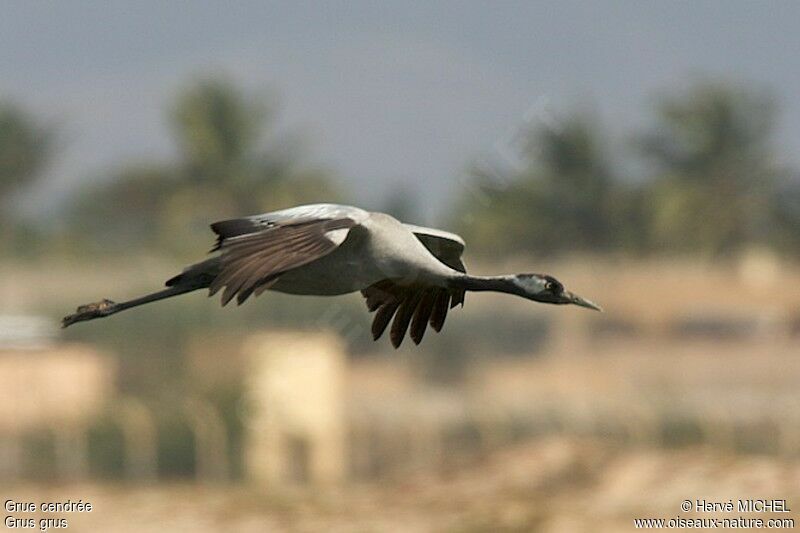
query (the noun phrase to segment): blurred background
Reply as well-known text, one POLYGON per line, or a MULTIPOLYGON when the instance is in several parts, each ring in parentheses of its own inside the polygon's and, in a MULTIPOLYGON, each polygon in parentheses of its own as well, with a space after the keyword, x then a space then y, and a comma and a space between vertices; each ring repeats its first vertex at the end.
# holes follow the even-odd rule
POLYGON ((618 531, 631 529, 633 518, 678 516, 683 499, 780 498, 800 509, 800 104, 799 5, 790 2, 404 3, 8 2, 0 25, 0 291, 0 486, 4 501, 92 501, 93 512, 64 515, 75 531, 618 531), (467 240, 466 263, 472 272, 547 272, 606 308, 605 314, 536 304, 499 295, 468 295, 465 308, 453 311, 443 332, 394 352, 386 339, 372 343, 367 310, 358 295, 328 299, 267 294, 239 308, 223 308, 199 292, 61 331, 58 319, 83 303, 106 297, 120 301, 153 290, 212 246, 212 221, 311 202, 345 202, 460 233, 467 240))

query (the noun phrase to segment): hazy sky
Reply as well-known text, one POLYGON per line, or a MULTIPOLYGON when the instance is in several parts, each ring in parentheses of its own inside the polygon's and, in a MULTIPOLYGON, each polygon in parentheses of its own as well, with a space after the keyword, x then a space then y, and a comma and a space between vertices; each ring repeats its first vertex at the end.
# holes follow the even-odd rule
POLYGON ((102 179, 110 165, 143 157, 168 157, 174 149, 164 117, 178 89, 194 77, 221 70, 250 90, 277 93, 283 129, 303 136, 312 157, 336 170, 362 204, 376 208, 385 193, 402 183, 419 191, 430 214, 460 185, 467 163, 479 157, 495 157, 532 105, 543 120, 575 105, 587 103, 620 134, 648 123, 650 103, 659 90, 680 88, 691 76, 702 74, 754 83, 772 90, 783 109, 778 140, 796 164, 800 132, 800 3, 794 2, 351 2, 127 2, 75 0, 68 2, 4 1, 0 21, 0 93, 59 124, 63 135, 61 153, 31 207, 44 208, 46 199, 65 193, 83 180, 102 179))

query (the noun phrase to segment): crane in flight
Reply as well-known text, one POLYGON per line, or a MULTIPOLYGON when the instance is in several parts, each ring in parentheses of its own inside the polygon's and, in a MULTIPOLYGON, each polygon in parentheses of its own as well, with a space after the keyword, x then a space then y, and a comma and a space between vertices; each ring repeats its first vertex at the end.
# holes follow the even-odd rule
POLYGON ((63 328, 82 321, 108 316, 130 308, 208 287, 210 296, 222 291, 221 302, 223 306, 235 298, 238 305, 267 290, 292 294, 330 296, 360 291, 370 312, 375 312, 371 333, 376 341, 391 323, 390 340, 395 348, 399 347, 408 331, 414 343, 420 343, 429 324, 437 333, 443 326, 449 309, 464 303, 465 291, 492 291, 506 293, 547 304, 572 304, 600 311, 598 305, 567 290, 553 276, 532 273, 494 276, 468 275, 461 259, 465 244, 460 236, 445 231, 402 223, 390 215, 338 204, 311 204, 212 224, 211 228, 217 236, 214 256, 185 268, 182 273, 167 280, 165 289, 131 300, 117 303, 107 299, 78 307, 75 313, 62 319, 63 328))

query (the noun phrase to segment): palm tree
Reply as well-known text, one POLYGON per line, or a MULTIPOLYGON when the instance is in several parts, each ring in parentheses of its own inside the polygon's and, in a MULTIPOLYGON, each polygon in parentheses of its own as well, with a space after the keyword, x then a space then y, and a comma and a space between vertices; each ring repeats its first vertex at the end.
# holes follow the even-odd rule
POLYGON ((188 179, 195 182, 242 179, 246 169, 242 168, 253 156, 265 126, 268 108, 263 102, 249 98, 231 83, 221 79, 205 79, 189 87, 179 95, 171 115, 172 127, 179 145, 188 179))
POLYGON ((666 97, 658 109, 658 121, 652 132, 644 138, 643 151, 655 164, 658 173, 649 198, 652 216, 652 228, 655 247, 670 250, 703 251, 718 254, 731 252, 748 243, 763 241, 770 230, 770 198, 778 172, 773 163, 771 142, 775 116, 773 101, 762 93, 744 90, 718 83, 702 82, 691 86, 686 92, 666 97))
POLYGON ((500 179, 480 170, 473 171, 480 193, 474 194, 475 188, 467 190, 458 211, 470 214, 470 220, 464 223, 463 231, 484 250, 490 252, 503 252, 525 250, 543 254, 574 250, 601 251, 618 245, 614 232, 614 199, 617 187, 607 159, 597 124, 587 115, 573 115, 556 128, 544 127, 528 132, 524 155, 524 168, 500 179))
POLYGON ((9 207, 12 195, 27 186, 38 176, 49 159, 52 151, 53 132, 23 110, 10 103, 0 103, 0 228, 0 241, 8 241, 13 234, 12 211, 9 207))
POLYGON ((235 213, 255 213, 310 201, 330 200, 338 197, 326 171, 302 167, 301 156, 293 147, 268 136, 272 125, 272 107, 265 100, 246 93, 227 80, 220 78, 208 78, 195 83, 179 94, 171 115, 172 125, 181 153, 177 179, 182 186, 171 196, 165 219, 171 229, 179 230, 179 234, 185 235, 185 227, 195 228, 198 238, 206 238, 207 221, 211 218, 224 218, 235 213))
POLYGON ((189 253, 206 240, 208 222, 244 213, 256 213, 305 202, 338 199, 328 173, 323 170, 302 166, 302 157, 291 147, 274 142, 266 136, 272 126, 270 108, 263 100, 247 94, 226 79, 215 78, 201 80, 189 86, 178 95, 169 118, 179 150, 179 159, 165 164, 146 161, 116 171, 106 183, 89 190, 76 205, 74 220, 95 242, 103 233, 129 236, 123 247, 130 249, 136 246, 158 244, 174 251, 189 253), (86 221, 105 219, 104 226, 93 228, 86 221))

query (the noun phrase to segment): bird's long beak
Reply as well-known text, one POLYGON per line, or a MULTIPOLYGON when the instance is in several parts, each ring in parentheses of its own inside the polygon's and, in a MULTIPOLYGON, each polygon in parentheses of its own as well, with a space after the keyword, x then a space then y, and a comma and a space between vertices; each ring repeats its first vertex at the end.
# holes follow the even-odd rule
POLYGON ((603 312, 602 307, 589 300, 583 298, 575 294, 568 291, 564 291, 563 296, 565 298, 566 302, 572 304, 591 309, 598 311, 603 312))

